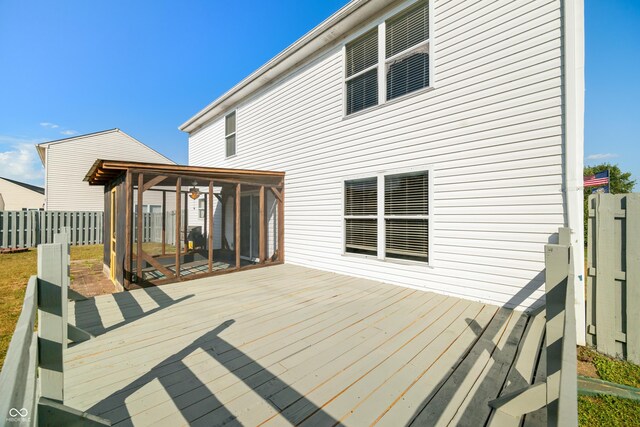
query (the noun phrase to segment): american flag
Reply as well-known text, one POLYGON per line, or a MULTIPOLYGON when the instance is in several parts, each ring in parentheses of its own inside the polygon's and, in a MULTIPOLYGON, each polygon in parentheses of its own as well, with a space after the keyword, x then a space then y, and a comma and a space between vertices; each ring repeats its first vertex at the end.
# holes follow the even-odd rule
POLYGON ((604 186, 609 184, 609 170, 597 173, 591 176, 584 176, 584 187, 591 187, 604 186))

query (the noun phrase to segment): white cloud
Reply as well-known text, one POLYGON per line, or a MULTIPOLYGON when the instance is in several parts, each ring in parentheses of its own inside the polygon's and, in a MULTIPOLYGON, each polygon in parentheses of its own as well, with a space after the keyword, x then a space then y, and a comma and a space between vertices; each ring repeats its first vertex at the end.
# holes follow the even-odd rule
POLYGON ((589 160, 601 160, 606 159, 619 157, 619 155, 614 153, 595 153, 597 154, 592 154, 587 156, 586 159, 589 160))
POLYGON ((70 136, 78 134, 78 132, 74 130, 66 130, 59 132, 63 135, 70 136))
POLYGON ((51 129, 54 129, 59 127, 59 125, 53 123, 47 122, 42 122, 41 121, 40 126, 51 129))
POLYGON ((0 176, 38 185, 43 185, 44 169, 35 148, 35 144, 42 142, 42 140, 18 138, 0 135, 0 176))

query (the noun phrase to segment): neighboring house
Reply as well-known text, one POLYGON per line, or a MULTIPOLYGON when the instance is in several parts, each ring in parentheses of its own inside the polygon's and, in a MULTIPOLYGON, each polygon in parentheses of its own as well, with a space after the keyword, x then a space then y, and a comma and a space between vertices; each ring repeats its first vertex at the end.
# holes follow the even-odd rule
MULTIPOLYGON (((538 305, 544 293, 544 245, 557 240, 558 226, 572 227, 576 276, 581 278, 583 250, 582 228, 583 90, 583 9, 582 0, 551 0, 496 2, 354 0, 179 127, 189 134, 189 165, 285 171, 285 240, 286 262, 523 309, 538 305)), ((576 284, 579 317, 584 311, 583 284, 576 284)))
POLYGON ((45 209, 51 211, 103 211, 104 195, 102 189, 95 187, 91 187, 83 180, 87 171, 97 159, 123 160, 169 164, 174 164, 174 162, 119 129, 113 129, 39 144, 36 146, 40 157, 45 168, 45 209))
POLYGON ((15 211, 26 209, 42 209, 44 206, 44 188, 25 183, 6 178, 0 177, 0 210, 15 211))

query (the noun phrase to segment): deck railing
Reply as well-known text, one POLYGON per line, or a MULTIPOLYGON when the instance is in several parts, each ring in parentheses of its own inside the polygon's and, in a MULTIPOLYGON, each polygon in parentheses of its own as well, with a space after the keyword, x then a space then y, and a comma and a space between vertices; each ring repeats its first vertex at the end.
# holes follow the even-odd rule
POLYGON ((546 322, 545 336, 546 348, 546 380, 523 389, 508 393, 488 403, 495 409, 513 417, 517 417, 547 407, 547 426, 577 426, 577 400, 576 329, 573 258, 570 242, 570 228, 559 228, 559 244, 545 244, 545 284, 546 304, 545 308, 546 322))
POLYGON ((7 425, 50 426, 61 425, 85 425, 89 426, 110 425, 108 421, 79 411, 64 405, 64 355, 68 339, 79 341, 91 338, 89 334, 67 323, 67 295, 69 283, 69 264, 70 260, 68 237, 63 234, 57 234, 54 239, 55 243, 38 245, 38 274, 29 279, 21 312, 7 352, 0 376, 0 425, 7 425), (38 322, 36 327, 36 312, 38 322))

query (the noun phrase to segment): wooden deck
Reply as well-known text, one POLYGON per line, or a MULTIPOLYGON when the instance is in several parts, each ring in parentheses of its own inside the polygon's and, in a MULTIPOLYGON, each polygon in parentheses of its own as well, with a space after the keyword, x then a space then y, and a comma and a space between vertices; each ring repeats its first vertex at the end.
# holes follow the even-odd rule
MULTIPOLYGON (((533 317, 494 306, 291 265, 276 266, 105 296, 69 304, 69 321, 95 334, 96 338, 70 347, 65 357, 65 404, 110 419, 114 425, 264 425, 347 426, 460 425, 517 425, 517 420, 494 417, 487 402, 504 392, 522 388, 543 369, 539 355, 544 327, 544 315, 533 317)), ((543 410, 525 419, 525 425, 544 425, 545 417, 543 410)))

